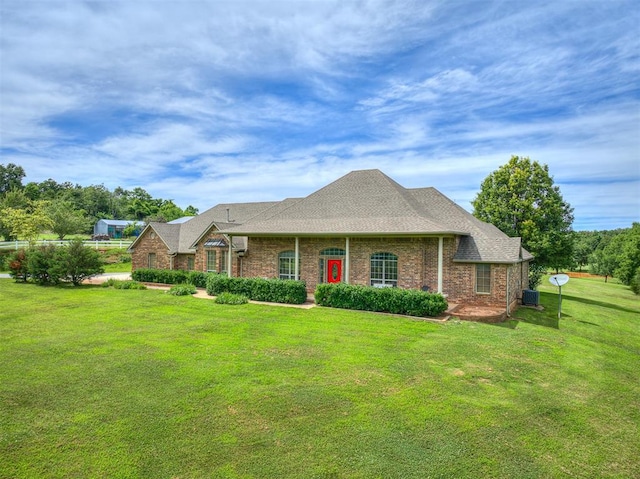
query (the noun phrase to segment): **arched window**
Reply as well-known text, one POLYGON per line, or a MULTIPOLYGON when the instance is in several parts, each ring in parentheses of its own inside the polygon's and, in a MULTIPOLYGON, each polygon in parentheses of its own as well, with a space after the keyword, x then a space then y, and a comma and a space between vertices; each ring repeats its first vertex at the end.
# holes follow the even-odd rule
POLYGON ((296 279, 295 274, 295 251, 284 251, 279 254, 278 259, 279 279, 289 279, 293 280, 296 279))
POLYGON ((379 252, 371 255, 370 260, 370 285, 378 287, 396 287, 398 278, 398 259, 396 255, 388 252, 379 252))

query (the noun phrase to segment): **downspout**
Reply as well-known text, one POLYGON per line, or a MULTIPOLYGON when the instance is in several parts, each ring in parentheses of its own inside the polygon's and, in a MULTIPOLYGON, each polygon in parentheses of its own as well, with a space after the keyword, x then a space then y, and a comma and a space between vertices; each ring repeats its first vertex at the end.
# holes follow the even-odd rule
POLYGON ((229 241, 228 258, 227 265, 227 269, 228 277, 231 278, 232 276, 232 271, 233 265, 232 260, 233 262, 232 251, 232 237, 230 234, 228 237, 229 241))
POLYGON ((441 294, 443 293, 443 238, 441 235, 438 239, 438 270, 437 275, 438 273, 437 282, 438 282, 437 287, 437 292, 441 294))
POLYGON ((299 280, 299 237, 295 237, 295 243, 294 264, 294 276, 295 280, 299 280))
POLYGON ((509 288, 510 284, 509 272, 510 272, 511 265, 507 265, 506 268, 506 309, 507 317, 510 317, 510 292, 509 288))
POLYGON ((344 283, 349 284, 350 261, 350 244, 349 237, 346 237, 345 246, 345 266, 344 283))

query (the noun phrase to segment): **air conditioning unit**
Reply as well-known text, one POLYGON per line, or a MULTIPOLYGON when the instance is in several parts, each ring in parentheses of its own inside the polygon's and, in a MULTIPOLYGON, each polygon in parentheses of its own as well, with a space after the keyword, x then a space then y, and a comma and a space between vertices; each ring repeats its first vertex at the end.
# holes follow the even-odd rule
POLYGON ((522 304, 525 305, 530 305, 537 306, 539 303, 539 292, 535 290, 531 290, 525 289, 522 293, 522 304))

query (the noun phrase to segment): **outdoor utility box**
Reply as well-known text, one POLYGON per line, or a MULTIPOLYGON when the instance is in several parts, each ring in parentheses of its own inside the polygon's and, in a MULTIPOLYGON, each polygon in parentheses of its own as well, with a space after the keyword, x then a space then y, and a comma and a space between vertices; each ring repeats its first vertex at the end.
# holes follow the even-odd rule
POLYGON ((525 305, 530 305, 537 306, 539 303, 539 292, 535 290, 524 289, 522 295, 522 304, 525 305))

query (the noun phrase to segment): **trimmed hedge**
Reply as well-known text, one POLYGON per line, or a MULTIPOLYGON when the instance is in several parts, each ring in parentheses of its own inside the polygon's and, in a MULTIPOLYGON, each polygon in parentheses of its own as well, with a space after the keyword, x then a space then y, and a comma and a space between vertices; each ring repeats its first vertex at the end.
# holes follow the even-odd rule
POLYGON ((301 304, 305 302, 307 298, 306 286, 304 282, 291 280, 229 277, 225 275, 211 275, 207 281, 207 295, 216 296, 222 293, 228 292, 245 296, 250 299, 256 301, 273 302, 291 304, 301 304))
POLYGON ((189 271, 187 274, 187 283, 193 285, 198 288, 206 288, 206 283, 209 275, 216 273, 207 273, 199 271, 189 271))
POLYGON ((206 287, 207 278, 216 273, 206 273, 198 271, 170 270, 158 269, 138 269, 132 272, 132 279, 141 282, 168 284, 191 284, 197 287, 204 288, 206 287))
POLYGON ((148 269, 147 269, 138 269, 133 271, 131 276, 134 281, 167 284, 179 284, 187 282, 187 271, 179 270, 148 269))
POLYGON ((441 294, 424 292, 419 290, 392 288, 378 288, 366 286, 350 285, 342 283, 336 284, 319 284, 315 292, 315 300, 318 305, 338 308, 391 313, 422 317, 426 316, 435 317, 446 311, 448 304, 446 300, 441 294))

